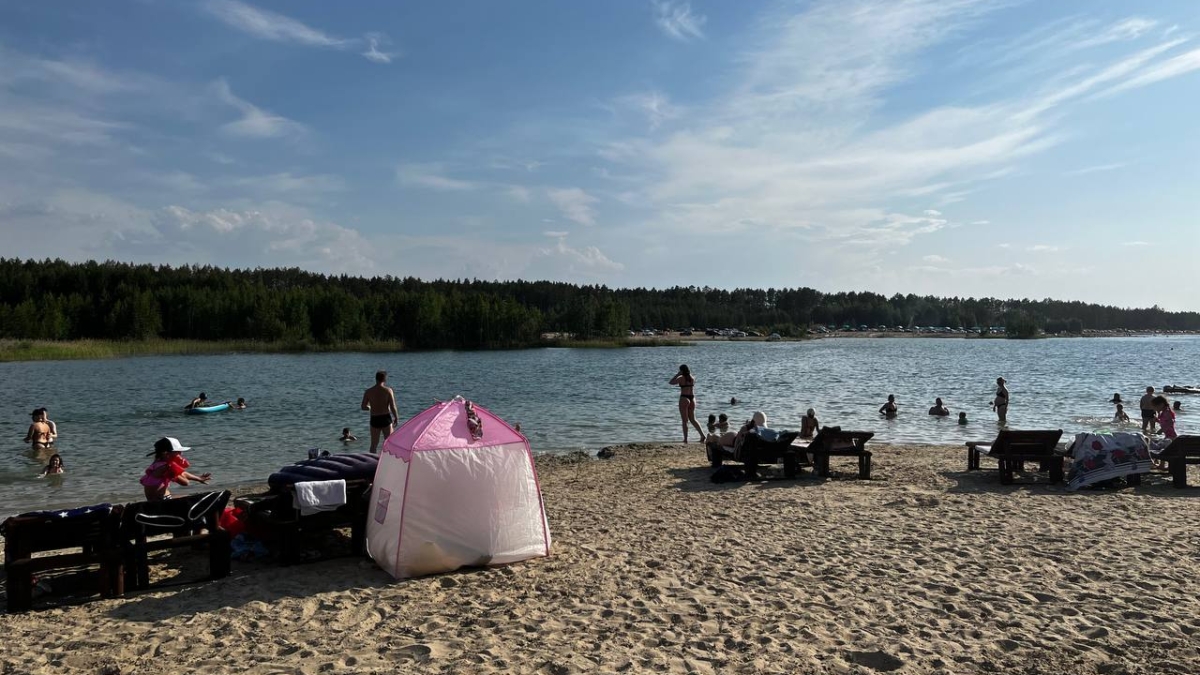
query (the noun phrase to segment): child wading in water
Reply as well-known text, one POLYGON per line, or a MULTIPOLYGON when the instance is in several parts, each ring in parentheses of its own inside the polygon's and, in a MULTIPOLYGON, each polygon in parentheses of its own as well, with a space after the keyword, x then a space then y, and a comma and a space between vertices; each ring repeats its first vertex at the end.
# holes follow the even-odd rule
POLYGON ((351 434, 349 426, 345 428, 343 428, 342 433, 340 440, 344 443, 352 442, 358 440, 355 436, 351 434))
POLYGON ((164 437, 155 442, 153 453, 154 461, 146 470, 140 481, 144 488, 145 497, 149 501, 157 501, 170 498, 169 486, 172 482, 186 487, 192 480, 206 485, 211 478, 210 472, 196 475, 186 471, 191 464, 180 454, 190 449, 182 446, 176 438, 164 437))
POLYGON ((60 454, 53 454, 49 459, 48 463, 39 477, 45 477, 49 475, 59 475, 63 474, 65 468, 60 454))

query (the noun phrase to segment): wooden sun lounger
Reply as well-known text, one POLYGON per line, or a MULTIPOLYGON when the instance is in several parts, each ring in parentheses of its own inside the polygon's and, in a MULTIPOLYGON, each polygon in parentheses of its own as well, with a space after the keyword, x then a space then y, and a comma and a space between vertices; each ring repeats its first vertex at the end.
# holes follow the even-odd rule
POLYGON ((1154 457, 1168 462, 1169 471, 1172 477, 1173 486, 1177 488, 1187 487, 1187 465, 1192 464, 1200 464, 1200 436, 1192 435, 1181 435, 1176 438, 1160 453, 1154 457))
POLYGON ((120 507, 105 506, 96 510, 64 518, 53 512, 21 515, 7 518, 1 527, 5 538, 5 559, 7 611, 12 614, 32 609, 33 575, 39 572, 99 564, 99 592, 102 597, 120 597, 124 592, 121 550, 117 543, 121 512, 120 507), (33 557, 34 553, 55 551, 52 555, 33 557))
POLYGON ((228 490, 198 494, 151 502, 142 502, 126 505, 122 514, 121 538, 124 549, 126 585, 134 589, 149 588, 149 552, 185 546, 203 545, 209 552, 209 579, 225 578, 230 572, 231 547, 229 533, 219 527, 218 523, 231 494, 228 490), (151 540, 149 537, 171 533, 171 537, 151 540))
POLYGON ((1043 468, 1049 470, 1051 482, 1062 482, 1064 475, 1064 455, 1057 453, 1057 445, 1062 435, 1062 430, 1039 430, 1025 431, 1002 429, 992 443, 978 442, 967 442, 967 471, 980 469, 980 458, 985 455, 998 460, 1002 484, 1011 484, 1014 480, 1014 472, 1022 467, 1025 461, 1039 461, 1043 468))
POLYGON ((844 431, 837 427, 823 427, 805 448, 812 457, 816 474, 821 477, 828 477, 830 473, 829 465, 831 457, 858 457, 858 477, 865 480, 870 478, 872 466, 872 453, 864 446, 874 436, 874 432, 856 431, 844 431))
POLYGON ((346 480, 347 503, 336 510, 303 516, 294 505, 294 488, 290 485, 265 493, 240 497, 234 503, 246 513, 251 525, 276 541, 279 545, 281 563, 291 564, 299 561, 301 544, 306 535, 349 527, 351 531, 351 554, 357 556, 366 554, 366 529, 368 506, 373 481, 362 479, 346 480))

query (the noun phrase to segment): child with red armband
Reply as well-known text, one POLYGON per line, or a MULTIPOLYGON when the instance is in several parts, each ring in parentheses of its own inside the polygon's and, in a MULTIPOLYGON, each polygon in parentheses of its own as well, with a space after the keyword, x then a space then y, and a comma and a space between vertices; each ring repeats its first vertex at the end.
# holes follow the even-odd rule
POLYGON ((171 498, 169 487, 172 482, 185 487, 192 481, 207 484, 211 478, 210 472, 196 475, 187 471, 191 464, 180 454, 190 449, 181 445, 177 439, 165 436, 156 442, 152 454, 155 460, 146 470, 140 481, 144 488, 145 497, 149 501, 156 501, 171 498))

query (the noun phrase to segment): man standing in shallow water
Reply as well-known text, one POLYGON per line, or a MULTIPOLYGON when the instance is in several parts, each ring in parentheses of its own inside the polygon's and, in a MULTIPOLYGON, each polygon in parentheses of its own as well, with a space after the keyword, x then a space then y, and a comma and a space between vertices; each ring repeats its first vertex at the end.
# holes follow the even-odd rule
POLYGON ((1153 401, 1155 397, 1155 391, 1153 386, 1147 386, 1144 393, 1139 402, 1141 417, 1142 428, 1144 433, 1152 433, 1155 431, 1156 419, 1156 413, 1154 409, 1153 401))
POLYGON ((361 405, 362 410, 370 411, 370 433, 371 439, 370 452, 376 453, 380 435, 386 440, 393 430, 395 425, 398 421, 398 414, 393 390, 386 385, 387 371, 379 370, 375 376, 376 384, 365 391, 361 405))

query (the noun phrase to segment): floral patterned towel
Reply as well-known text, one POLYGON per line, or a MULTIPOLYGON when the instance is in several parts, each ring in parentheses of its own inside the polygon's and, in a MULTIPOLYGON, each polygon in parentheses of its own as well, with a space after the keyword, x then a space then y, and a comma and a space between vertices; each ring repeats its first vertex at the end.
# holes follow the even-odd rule
POLYGON ((1149 473, 1152 469, 1148 442, 1144 435, 1137 433, 1120 433, 1104 434, 1078 433, 1068 451, 1073 460, 1068 476, 1068 490, 1074 491, 1082 487, 1115 478, 1136 474, 1149 473))

